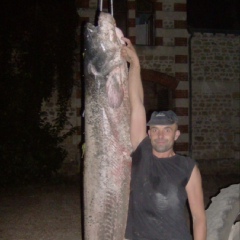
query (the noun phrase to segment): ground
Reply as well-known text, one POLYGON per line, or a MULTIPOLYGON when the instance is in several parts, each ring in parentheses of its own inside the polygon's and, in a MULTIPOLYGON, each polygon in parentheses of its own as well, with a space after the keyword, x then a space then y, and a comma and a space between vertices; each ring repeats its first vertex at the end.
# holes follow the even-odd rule
MULTIPOLYGON (((81 230, 80 189, 79 181, 76 180, 72 181, 63 181, 55 183, 31 185, 22 187, 6 187, 0 189, 0 240, 81 240, 81 230)), ((240 175, 202 175, 203 182, 204 198, 206 208, 210 202, 210 198, 218 193, 220 189, 235 183, 240 183, 240 175)))

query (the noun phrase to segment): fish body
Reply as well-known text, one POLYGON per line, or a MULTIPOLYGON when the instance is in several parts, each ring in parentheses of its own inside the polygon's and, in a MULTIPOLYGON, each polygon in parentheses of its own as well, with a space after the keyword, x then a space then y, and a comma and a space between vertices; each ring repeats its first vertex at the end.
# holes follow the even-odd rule
POLYGON ((85 240, 123 240, 125 231, 128 207, 131 163, 131 159, 130 154, 132 149, 130 141, 130 109, 128 93, 128 85, 127 81, 128 71, 126 62, 121 56, 120 52, 122 43, 118 36, 119 30, 116 31, 116 26, 114 18, 108 13, 101 12, 99 18, 97 27, 88 22, 84 31, 85 42, 84 65, 85 87, 85 140, 86 148, 84 160, 84 230, 85 240))

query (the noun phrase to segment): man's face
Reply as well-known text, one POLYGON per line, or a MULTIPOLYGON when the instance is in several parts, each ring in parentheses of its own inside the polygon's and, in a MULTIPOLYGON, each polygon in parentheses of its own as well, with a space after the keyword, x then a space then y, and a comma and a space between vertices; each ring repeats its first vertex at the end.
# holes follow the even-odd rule
POLYGON ((175 141, 177 140, 180 134, 180 132, 181 131, 177 130, 177 125, 175 124, 171 125, 162 125, 150 126, 150 128, 148 131, 149 136, 151 140, 152 146, 155 151, 159 153, 163 153, 168 151, 172 149, 175 141))

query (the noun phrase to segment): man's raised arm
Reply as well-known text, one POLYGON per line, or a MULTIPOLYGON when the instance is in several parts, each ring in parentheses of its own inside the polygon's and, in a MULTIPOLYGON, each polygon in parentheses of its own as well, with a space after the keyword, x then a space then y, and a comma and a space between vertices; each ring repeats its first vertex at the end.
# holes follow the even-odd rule
POLYGON ((129 95, 131 110, 130 134, 131 138, 131 142, 134 150, 136 149, 139 144, 146 136, 146 115, 143 100, 144 97, 142 83, 140 73, 140 66, 139 59, 136 52, 129 39, 125 38, 121 38, 125 41, 126 45, 122 47, 121 54, 130 64, 128 80, 129 88, 129 95))

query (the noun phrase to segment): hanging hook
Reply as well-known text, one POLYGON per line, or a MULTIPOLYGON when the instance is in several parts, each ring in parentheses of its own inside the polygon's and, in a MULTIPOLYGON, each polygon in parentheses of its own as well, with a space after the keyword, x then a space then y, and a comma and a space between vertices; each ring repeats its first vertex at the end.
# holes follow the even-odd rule
MULTIPOLYGON (((99 6, 99 11, 101 12, 103 8, 103 0, 99 0, 99 4, 98 8, 99 6)), ((110 0, 110 12, 113 17, 113 0, 110 0)))
POLYGON ((113 0, 111 0, 110 3, 110 12, 113 17, 113 0))
POLYGON ((100 0, 99 3, 99 11, 102 11, 103 4, 103 0, 100 0))

